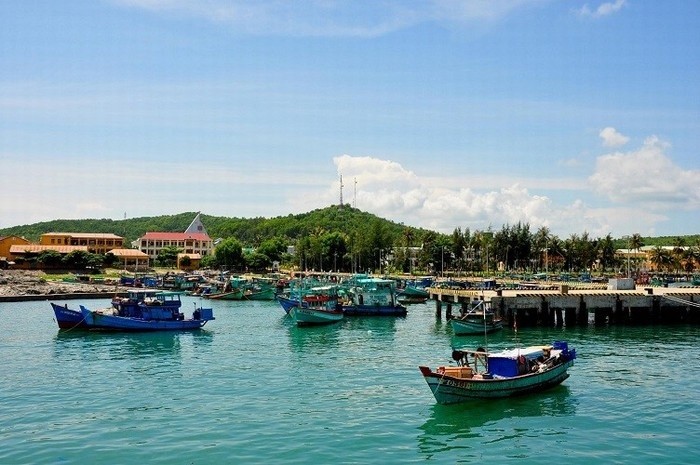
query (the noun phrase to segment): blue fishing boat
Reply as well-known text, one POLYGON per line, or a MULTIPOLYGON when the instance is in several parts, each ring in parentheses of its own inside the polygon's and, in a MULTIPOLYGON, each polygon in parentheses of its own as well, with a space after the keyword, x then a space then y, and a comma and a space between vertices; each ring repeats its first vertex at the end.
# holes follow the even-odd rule
POLYGON ((144 303, 162 306, 174 311, 181 307, 180 293, 172 291, 146 290, 139 289, 127 290, 127 295, 124 297, 116 296, 111 300, 112 307, 118 311, 119 315, 124 316, 133 316, 138 317, 140 314, 140 305, 144 303))
POLYGON ((345 291, 349 302, 343 304, 343 310, 347 316, 363 315, 374 316, 407 316, 407 310, 405 306, 398 302, 395 281, 388 279, 369 277, 365 275, 358 275, 350 279, 345 288, 345 291))
POLYGON ((85 322, 82 314, 79 310, 71 309, 66 305, 59 305, 52 302, 51 305, 55 315, 55 321, 57 322, 59 329, 65 329, 67 330, 79 328, 84 329, 89 329, 85 322))
POLYGON ((151 297, 146 297, 142 300, 135 303, 127 300, 113 301, 111 307, 95 310, 91 310, 80 304, 80 310, 71 309, 66 305, 62 306, 51 303, 60 330, 77 328, 93 330, 148 331, 177 330, 187 330, 201 328, 209 321, 214 319, 213 310, 209 308, 199 308, 195 306, 191 318, 186 318, 180 310, 182 304, 179 293, 167 292, 157 292, 151 297))
POLYGON ((565 341, 556 341, 551 345, 526 347, 490 353, 481 348, 475 350, 453 350, 452 357, 458 366, 440 366, 434 371, 425 365, 419 368, 438 404, 453 404, 478 399, 500 398, 544 390, 559 384, 569 377, 567 370, 573 366, 577 351, 569 348, 565 341))

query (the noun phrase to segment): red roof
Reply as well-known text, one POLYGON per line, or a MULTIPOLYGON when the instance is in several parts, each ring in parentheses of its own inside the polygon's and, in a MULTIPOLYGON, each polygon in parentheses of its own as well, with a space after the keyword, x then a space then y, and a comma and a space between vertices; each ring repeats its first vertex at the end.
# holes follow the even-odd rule
POLYGON ((142 235, 141 240, 153 240, 176 241, 194 240, 201 241, 211 241, 211 238, 207 234, 201 233, 190 233, 168 232, 148 232, 143 236, 142 235))

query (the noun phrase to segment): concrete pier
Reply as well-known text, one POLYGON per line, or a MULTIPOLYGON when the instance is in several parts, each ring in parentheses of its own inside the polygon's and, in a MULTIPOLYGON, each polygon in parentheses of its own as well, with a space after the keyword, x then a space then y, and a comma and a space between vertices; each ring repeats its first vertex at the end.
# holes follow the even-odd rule
POLYGON ((485 291, 457 290, 430 288, 430 298, 435 301, 435 312, 437 320, 442 318, 442 306, 446 307, 446 318, 450 320, 453 305, 467 306, 471 300, 489 300, 492 308, 508 327, 568 327, 594 325, 643 325, 666 324, 700 324, 700 288, 647 288, 623 291, 609 290, 575 290, 563 286, 558 290, 507 290, 485 291))

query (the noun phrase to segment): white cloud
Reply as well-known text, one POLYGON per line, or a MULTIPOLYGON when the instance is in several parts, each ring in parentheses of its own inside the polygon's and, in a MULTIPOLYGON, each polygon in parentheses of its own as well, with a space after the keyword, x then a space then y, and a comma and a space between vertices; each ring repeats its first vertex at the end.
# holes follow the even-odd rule
MULTIPOLYGON (((451 183, 442 183, 440 178, 419 176, 397 163, 372 157, 356 157, 345 155, 334 158, 338 172, 342 174, 345 184, 353 186, 357 180, 357 198, 346 196, 346 203, 355 203, 358 208, 392 220, 449 233, 458 226, 484 230, 491 225, 497 228, 504 224, 527 223, 534 228, 541 226, 551 227, 561 216, 561 210, 548 197, 531 193, 528 189, 516 183, 493 190, 476 191, 469 187, 464 187, 464 177, 460 188, 451 183)), ((337 190, 337 185, 329 187, 329 199, 337 190)))
POLYGON ((313 36, 341 36, 372 37, 411 27, 426 22, 450 23, 465 22, 474 24, 486 20, 497 20, 524 6, 541 3, 541 0, 473 0, 466 2, 462 0, 403 0, 399 2, 379 2, 372 0, 299 0, 293 1, 261 0, 253 2, 242 0, 111 0, 114 4, 174 15, 187 15, 230 26, 243 33, 313 36))
POLYGON ((600 131, 599 135, 603 142, 603 145, 607 147, 619 147, 625 145, 629 141, 629 137, 625 136, 612 127, 607 127, 600 131))
POLYGON ((700 185, 697 181, 700 171, 685 170, 675 164, 665 153, 671 146, 652 135, 645 141, 642 147, 635 151, 625 153, 617 152, 601 156, 597 159, 595 172, 589 179, 594 190, 615 202, 628 204, 641 203, 647 208, 656 209, 672 207, 677 208, 700 208, 700 185))
POLYGON ((587 17, 598 18, 610 15, 617 12, 623 8, 627 4, 626 0, 616 0, 613 2, 608 2, 600 4, 596 9, 592 9, 586 4, 577 11, 579 15, 587 17))

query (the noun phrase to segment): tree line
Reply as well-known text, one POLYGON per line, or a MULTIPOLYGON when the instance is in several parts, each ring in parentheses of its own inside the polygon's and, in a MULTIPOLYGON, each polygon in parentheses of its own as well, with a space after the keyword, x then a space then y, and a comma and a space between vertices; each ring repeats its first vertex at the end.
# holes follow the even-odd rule
MULTIPOLYGON (((276 262, 285 268, 320 271, 436 274, 512 272, 608 272, 624 270, 630 265, 634 271, 640 266, 639 260, 625 261, 615 251, 622 248, 638 252, 645 245, 654 246, 649 258, 656 269, 671 272, 694 272, 700 263, 700 236, 664 237, 643 237, 638 233, 618 238, 610 236, 592 237, 586 232, 560 239, 544 226, 532 231, 528 223, 505 224, 499 229, 474 230, 457 228, 449 235, 389 221, 346 205, 328 207, 303 214, 251 219, 201 216, 210 236, 217 241, 215 253, 203 259, 202 266, 222 269, 260 271, 268 269, 276 262)), ((13 234, 36 240, 45 232, 110 232, 124 237, 127 244, 149 231, 184 231, 196 214, 191 212, 177 215, 119 220, 59 220, 0 230, 0 236, 13 234)), ((179 249, 173 248, 162 250, 156 264, 163 266, 173 266, 179 249)), ((56 257, 47 255, 40 260, 56 261, 56 257)), ((107 265, 110 257, 103 257, 102 265, 107 265)))

